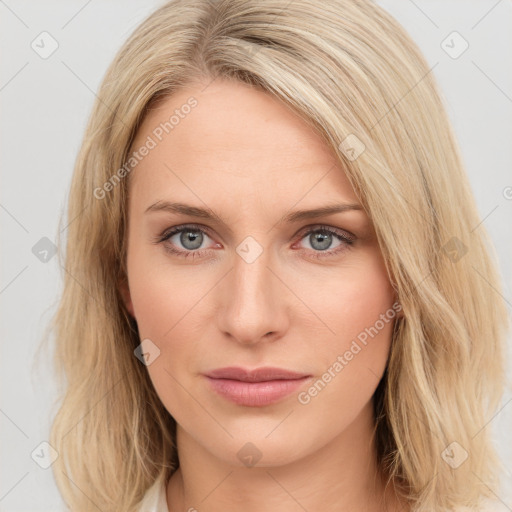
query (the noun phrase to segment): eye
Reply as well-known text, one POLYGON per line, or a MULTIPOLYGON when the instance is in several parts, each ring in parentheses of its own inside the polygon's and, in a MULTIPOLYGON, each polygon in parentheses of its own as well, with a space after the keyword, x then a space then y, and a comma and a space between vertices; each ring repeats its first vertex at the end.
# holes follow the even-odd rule
MULTIPOLYGON (((190 257, 194 259, 205 256, 209 249, 200 249, 204 242, 211 238, 204 226, 194 225, 181 225, 169 229, 157 238, 154 243, 162 243, 166 251, 175 255, 186 258, 190 257)), ((312 227, 307 231, 302 233, 299 242, 305 239, 310 246, 305 248, 299 248, 300 251, 306 250, 313 258, 322 258, 334 256, 348 249, 354 242, 356 237, 349 233, 339 229, 321 225, 312 227)), ((222 248, 221 244, 215 243, 217 248, 222 248)))
POLYGON ((300 241, 305 240, 310 246, 306 248, 311 250, 313 257, 318 258, 330 257, 338 254, 343 251, 348 250, 355 240, 355 236, 347 232, 327 226, 315 226, 302 234, 300 241), (332 248, 334 242, 334 248, 332 248))
MULTIPOLYGON (((166 250, 171 253, 183 257, 190 257, 194 258, 203 256, 206 250, 198 250, 209 237, 204 227, 192 225, 186 225, 184 226, 177 226, 167 230, 164 234, 157 238, 156 243, 163 243, 166 250)), ((221 247, 219 243, 217 247, 221 247)))

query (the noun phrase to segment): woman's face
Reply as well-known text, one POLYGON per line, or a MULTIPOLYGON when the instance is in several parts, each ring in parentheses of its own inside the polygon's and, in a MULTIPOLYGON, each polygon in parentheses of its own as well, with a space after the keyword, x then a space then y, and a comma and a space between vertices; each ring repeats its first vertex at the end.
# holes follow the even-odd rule
POLYGON ((241 84, 217 80, 205 88, 205 84, 180 91, 148 113, 131 148, 139 153, 140 160, 131 172, 127 263, 129 291, 124 291, 128 309, 136 319, 150 378, 161 400, 178 425, 178 434, 218 459, 234 465, 280 465, 300 459, 353 432, 358 424, 369 429, 373 394, 385 368, 391 341, 395 299, 372 225, 332 152, 301 119, 268 95, 241 84), (264 371, 248 375, 251 370, 273 367, 294 372, 294 376, 264 371), (335 213, 298 213, 335 206, 344 207, 335 213), (238 373, 211 373, 227 367, 242 368, 238 373))

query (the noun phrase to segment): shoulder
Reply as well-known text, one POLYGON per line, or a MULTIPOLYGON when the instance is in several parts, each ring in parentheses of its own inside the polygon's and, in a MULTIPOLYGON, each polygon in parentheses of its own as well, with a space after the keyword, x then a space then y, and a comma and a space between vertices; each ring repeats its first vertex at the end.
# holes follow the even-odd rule
POLYGON ((142 501, 139 506, 138 512, 168 512, 166 493, 166 483, 165 478, 161 475, 146 492, 142 501))

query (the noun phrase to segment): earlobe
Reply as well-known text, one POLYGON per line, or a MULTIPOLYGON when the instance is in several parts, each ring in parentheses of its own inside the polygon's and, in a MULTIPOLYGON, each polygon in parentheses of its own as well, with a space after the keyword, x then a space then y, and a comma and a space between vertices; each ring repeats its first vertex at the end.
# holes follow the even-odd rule
POLYGON ((134 311, 129 288, 128 282, 126 278, 119 282, 119 290, 125 306, 127 310, 133 318, 135 318, 134 311))

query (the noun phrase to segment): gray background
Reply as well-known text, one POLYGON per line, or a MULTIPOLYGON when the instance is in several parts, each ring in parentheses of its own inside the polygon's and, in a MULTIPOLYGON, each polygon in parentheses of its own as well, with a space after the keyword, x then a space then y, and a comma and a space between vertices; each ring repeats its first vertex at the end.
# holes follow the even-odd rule
MULTIPOLYGON (((46 1, 0 0, 0 33, 2 52, 0 67, 1 136, 0 239, 2 250, 0 282, 1 339, 0 376, 1 380, 0 411, 1 452, 0 477, 0 511, 35 511, 64 510, 51 470, 41 468, 31 457, 32 452, 47 453, 39 445, 47 439, 54 408, 55 385, 52 379, 50 352, 35 353, 46 325, 54 309, 61 286, 60 268, 56 257, 41 261, 32 251, 44 236, 55 242, 60 228, 65 236, 66 218, 59 229, 59 218, 64 212, 73 165, 99 83, 116 50, 143 18, 163 2, 159 1, 112 0, 46 1), (44 60, 30 45, 45 30, 59 43, 56 51, 44 60)), ((510 228, 512 216, 512 5, 511 1, 479 0, 380 0, 380 4, 399 20, 421 47, 441 86, 447 110, 455 128, 484 226, 492 237, 500 263, 508 309, 512 311, 512 240, 510 228), (469 43, 468 49, 457 58, 448 55, 441 44, 455 30, 469 43)), ((512 422, 512 394, 509 386, 500 409, 489 422, 505 466, 502 489, 492 489, 503 504, 503 510, 512 510, 512 444, 509 439, 512 422)), ((454 52, 461 48, 459 40, 447 39, 454 52)))

